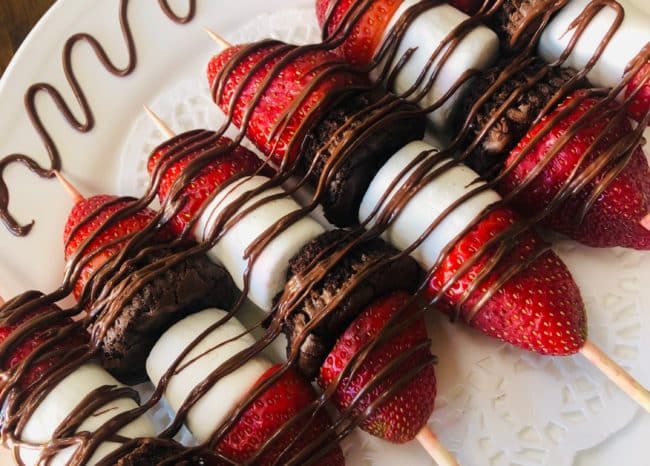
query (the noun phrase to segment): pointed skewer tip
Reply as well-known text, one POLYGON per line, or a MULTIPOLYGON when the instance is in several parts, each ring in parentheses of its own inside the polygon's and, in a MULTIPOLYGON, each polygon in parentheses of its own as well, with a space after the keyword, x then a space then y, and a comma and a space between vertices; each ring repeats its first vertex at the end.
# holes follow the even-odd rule
POLYGON ((222 50, 226 49, 232 46, 232 44, 224 39, 224 38, 212 30, 204 26, 204 30, 214 41, 216 43, 220 46, 222 50))
POLYGON ((58 170, 54 170, 54 174, 71 198, 75 204, 85 199, 83 195, 65 178, 63 176, 58 170))
POLYGON ((167 124, 155 113, 147 106, 143 105, 145 111, 154 123, 158 128, 167 138, 171 138, 175 136, 175 134, 167 124))

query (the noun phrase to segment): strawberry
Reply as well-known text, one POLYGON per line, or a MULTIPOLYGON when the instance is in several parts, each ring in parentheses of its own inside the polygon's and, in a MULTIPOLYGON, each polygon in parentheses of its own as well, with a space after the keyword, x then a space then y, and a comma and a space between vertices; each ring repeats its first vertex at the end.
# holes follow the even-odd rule
POLYGON ((342 45, 336 49, 337 53, 354 65, 364 66, 370 64, 381 43, 382 38, 387 27, 394 14, 404 0, 372 0, 364 12, 365 3, 354 0, 317 0, 316 11, 321 28, 327 23, 327 30, 324 36, 331 38, 343 20, 355 21, 354 25, 350 23, 340 27, 339 31, 342 35, 347 27, 351 27, 350 31, 342 45), (353 8, 355 12, 350 12, 353 8))
MULTIPOLYGON (((192 177, 190 182, 182 189, 180 196, 186 200, 179 213, 171 219, 169 224, 172 231, 177 235, 181 234, 187 224, 210 196, 216 188, 234 176, 254 173, 261 167, 262 163, 256 155, 242 146, 239 145, 225 152, 219 154, 217 159, 211 161, 192 177)), ((163 173, 158 190, 159 199, 164 202, 173 184, 191 162, 210 150, 217 150, 232 144, 232 140, 226 137, 221 137, 208 148, 204 147, 191 152, 169 166, 163 173)), ((187 140, 197 132, 189 132, 176 138, 170 143, 161 145, 153 152, 148 161, 148 170, 151 175, 160 161, 169 150, 186 149, 187 140)))
POLYGON ((485 0, 451 0, 447 2, 452 6, 460 10, 469 15, 472 15, 478 11, 481 7, 485 0))
MULTIPOLYGON (((121 238, 125 238, 142 230, 151 222, 156 213, 149 209, 143 209, 125 218, 121 218, 107 225, 107 220, 115 213, 135 202, 133 199, 119 199, 115 196, 105 195, 98 195, 87 199, 82 199, 73 206, 64 229, 64 251, 66 260, 77 254, 87 256, 100 249, 105 248, 85 265, 79 277, 74 286, 73 293, 75 298, 79 299, 85 286, 92 274, 110 259, 123 249, 127 241, 115 241, 121 238), (96 235, 89 244, 81 251, 79 250, 90 235, 96 235)), ((167 232, 162 232, 161 237, 165 236, 167 232)))
MULTIPOLYGON (((481 307, 475 315, 470 314, 478 301, 510 268, 527 259, 543 244, 541 239, 530 230, 520 235, 516 246, 500 260, 495 268, 460 308, 460 314, 470 325, 484 333, 523 348, 543 354, 566 355, 575 353, 584 345, 586 338, 586 316, 579 290, 566 267, 552 251, 546 252, 499 287, 498 291, 481 307)), ((518 221, 516 216, 509 208, 501 208, 491 212, 458 241, 434 272, 427 289, 428 298, 433 298, 454 275, 488 240, 518 221)), ((488 251, 458 280, 446 292, 437 305, 452 317, 456 313, 455 308, 468 288, 473 284, 494 252, 488 251)))
MULTIPOLYGON (((38 326, 20 339, 7 355, 3 355, 2 362, 2 371, 9 371, 24 361, 32 352, 55 336, 58 330, 72 323, 70 318, 61 317, 47 327, 38 326)), ((19 382, 21 387, 26 388, 39 380, 48 371, 58 363, 61 356, 50 355, 40 358, 40 361, 32 363, 19 382)), ((61 312, 56 306, 42 306, 28 313, 14 324, 0 325, 0 345, 18 329, 22 330, 31 320, 46 313, 61 312)), ((87 343, 88 334, 79 328, 63 340, 59 341, 48 349, 49 354, 64 350, 69 350, 87 343)))
POLYGON ((642 87, 630 104, 628 108, 628 115, 639 123, 650 110, 650 63, 645 63, 629 82, 626 88, 625 96, 626 97, 636 90, 641 84, 642 80, 645 78, 646 80, 642 87))
MULTIPOLYGON (((251 118, 246 128, 246 136, 279 167, 286 157, 289 164, 294 161, 300 149, 300 143, 311 126, 327 109, 327 103, 333 102, 336 93, 348 90, 352 87, 367 84, 367 77, 361 73, 349 70, 339 58, 327 51, 310 48, 306 48, 283 66, 271 80, 262 97, 253 109, 251 118), (287 153, 293 140, 297 142, 292 145, 291 154, 287 153), (285 115, 289 121, 284 121, 285 115)), ((244 116, 251 106, 255 95, 274 68, 291 51, 295 51, 295 46, 288 47, 276 41, 242 52, 247 46, 235 46, 224 50, 209 62, 207 76, 211 87, 223 68, 228 68, 231 61, 243 53, 247 53, 246 58, 220 77, 222 91, 216 97, 216 102, 224 112, 228 113, 235 91, 241 82, 250 77, 235 104, 232 113, 234 123, 241 128, 244 116), (252 74, 253 68, 263 60, 267 60, 261 68, 252 74)))
MULTIPOLYGON (((253 401, 217 446, 217 451, 237 463, 245 463, 254 456, 266 442, 294 416, 313 402, 317 398, 314 390, 293 368, 289 368, 269 387, 253 401)), ((289 443, 296 441, 281 458, 287 459, 293 457, 325 430, 331 427, 327 414, 321 411, 305 431, 301 433, 309 418, 308 414, 299 422, 292 425, 264 451, 254 464, 259 465, 284 464, 283 460, 275 463, 289 443), (302 435, 296 440, 297 435, 302 435)), ((338 446, 313 464, 321 466, 336 466, 345 464, 342 452, 338 446)), ((277 372, 282 366, 277 364, 265 372, 256 383, 256 387, 277 372)))
MULTIPOLYGON (((436 383, 433 364, 425 364, 411 379, 391 396, 373 409, 370 415, 362 422, 361 427, 373 435, 394 442, 400 443, 412 440, 426 423, 433 410, 436 391, 436 383)), ((348 327, 339 339, 321 367, 318 382, 323 389, 334 383, 351 359, 362 347, 377 336, 386 325, 389 318, 401 309, 410 298, 406 292, 395 292, 377 300, 367 307, 348 327)), ((347 410, 361 390, 370 383, 395 359, 414 346, 428 341, 424 319, 420 317, 373 348, 352 377, 348 375, 341 380, 336 389, 333 399, 339 409, 347 410)), ((352 409, 353 415, 360 415, 379 397, 402 380, 403 374, 432 358, 428 345, 417 350, 391 370, 384 379, 368 391, 352 409)), ((417 311, 412 306, 404 310, 405 316, 417 311)))
MULTIPOLYGON (((645 250, 650 249, 650 231, 645 227, 650 209, 650 169, 642 150, 638 148, 632 155, 628 163, 597 198, 580 223, 576 222, 576 213, 580 211, 596 188, 602 183, 613 163, 609 163, 586 187, 569 197, 543 220, 543 224, 589 246, 600 247, 620 246, 645 250)), ((514 205, 522 212, 539 212, 546 207, 571 177, 585 151, 604 131, 611 118, 602 118, 600 110, 597 115, 576 131, 574 136, 555 155, 552 160, 514 200, 514 205)), ((522 150, 544 128, 548 121, 557 118, 559 113, 577 99, 581 99, 576 107, 556 124, 523 158, 504 178, 498 188, 503 195, 511 192, 536 168, 549 149, 555 146, 582 116, 597 103, 596 99, 584 96, 583 91, 578 91, 566 99, 552 112, 531 129, 511 153, 506 161, 506 168, 514 165, 522 150)), ((632 128, 628 120, 623 117, 611 127, 577 171, 578 176, 595 160, 630 132, 632 128)))

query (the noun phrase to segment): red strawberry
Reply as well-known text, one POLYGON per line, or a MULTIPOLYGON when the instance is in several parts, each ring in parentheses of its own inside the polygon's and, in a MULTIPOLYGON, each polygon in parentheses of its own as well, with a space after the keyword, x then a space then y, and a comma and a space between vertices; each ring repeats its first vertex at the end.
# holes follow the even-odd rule
MULTIPOLYGON (((170 227, 175 234, 180 234, 188 222, 195 214, 214 191, 219 186, 234 176, 254 173, 261 167, 262 163, 256 155, 238 144, 236 147, 218 155, 218 157, 200 170, 183 189, 181 196, 185 197, 185 203, 179 212, 170 222, 170 227)), ((222 137, 208 148, 204 147, 190 153, 168 167, 163 174, 158 191, 161 202, 165 200, 173 184, 189 164, 208 150, 215 150, 233 143, 229 138, 222 137)), ((163 155, 174 149, 187 148, 187 140, 198 132, 189 132, 176 138, 169 144, 163 144, 151 155, 148 161, 148 172, 152 173, 163 155)))
POLYGON ((352 27, 343 44, 336 51, 352 64, 361 66, 369 64, 380 47, 382 38, 387 27, 394 14, 404 0, 372 0, 368 8, 362 12, 361 2, 354 0, 317 0, 316 11, 319 22, 322 28, 327 19, 327 36, 334 34, 342 21, 346 20, 346 15, 351 14, 347 17, 348 24, 341 27, 340 33, 344 33, 345 28, 352 27), (353 13, 349 13, 352 8, 356 8, 353 13), (350 23, 356 19, 355 24, 350 23))
MULTIPOLYGON (((428 363, 409 381, 392 396, 375 408, 371 414, 361 423, 362 428, 372 434, 390 441, 400 443, 412 440, 428 420, 433 410, 436 391, 436 383, 433 365, 428 363)), ((365 309, 350 325, 339 339, 321 367, 318 382, 324 389, 334 382, 353 356, 359 351, 362 346, 376 337, 386 325, 389 318, 399 310, 410 299, 406 292, 396 292, 377 300, 365 309)), ((396 358, 414 346, 428 341, 424 318, 418 318, 405 328, 399 331, 375 347, 366 357, 361 366, 350 380, 349 375, 342 379, 338 386, 333 399, 340 409, 347 409, 363 387, 370 383, 380 372, 396 358)), ((401 380, 404 373, 414 369, 432 356, 427 345, 400 362, 399 367, 366 393, 351 411, 355 414, 361 414, 380 396, 401 380)), ((416 310, 412 307, 405 310, 405 317, 416 310)))
MULTIPOLYGON (((597 247, 620 246, 646 250, 650 249, 650 232, 645 226, 650 208, 650 167, 640 147, 635 151, 627 165, 599 196, 580 224, 576 226, 576 215, 607 173, 601 173, 583 189, 570 197, 543 221, 545 225, 585 244, 597 247)), ((514 204, 522 212, 539 212, 546 207, 565 184, 578 164, 581 157, 594 140, 604 132, 606 126, 611 120, 598 114, 578 131, 545 168, 514 200, 514 204)), ((522 150, 544 127, 550 119, 556 118, 558 114, 577 98, 582 99, 578 106, 556 124, 524 157, 500 183, 499 190, 503 195, 515 189, 567 132, 581 116, 596 104, 596 99, 584 97, 583 91, 578 91, 567 99, 529 131, 511 153, 506 162, 506 167, 512 166, 522 150)), ((623 119, 612 126, 579 170, 579 174, 599 156, 608 150, 633 129, 627 119, 623 119)), ((611 168, 611 162, 606 168, 611 168)))
MULTIPOLYGON (((2 366, 2 371, 8 371, 17 366, 23 361, 36 349, 54 337, 59 330, 72 322, 69 318, 61 317, 47 327, 40 326, 24 336, 9 353, 3 357, 2 366)), ((25 388, 37 381, 60 360, 61 356, 51 356, 42 358, 39 362, 32 364, 25 375, 20 380, 21 387, 25 388)), ((18 329, 22 330, 29 321, 45 313, 60 312, 56 306, 43 306, 29 313, 14 324, 0 326, 0 345, 18 329)), ((48 353, 53 353, 62 350, 68 350, 83 344, 87 342, 88 334, 80 329, 69 335, 66 339, 55 344, 48 349, 48 353)))
MULTIPOLYGON (((472 316, 473 306, 502 275, 513 266, 525 260, 543 244, 541 239, 531 232, 521 234, 516 247, 507 254, 461 307, 461 316, 473 326, 484 333, 528 350, 544 354, 563 355, 576 353, 584 344, 586 337, 586 316, 579 290, 563 262, 553 252, 548 251, 510 279, 472 316)), ((442 287, 488 240, 507 228, 516 221, 516 216, 510 209, 502 208, 492 212, 457 242, 433 275, 428 287, 429 297, 435 296, 442 287)), ((481 255, 481 259, 447 291, 437 305, 445 312, 453 316, 455 311, 454 307, 484 268, 493 252, 481 255)))
MULTIPOLYGON (((264 445, 266 441, 288 422, 294 416, 316 399, 316 395, 311 385, 298 375, 294 369, 289 368, 251 404, 217 446, 217 451, 237 463, 246 463, 264 445)), ((256 465, 284 464, 284 462, 274 463, 289 444, 298 436, 308 420, 308 415, 302 420, 292 425, 255 461, 256 465)), ((326 412, 321 412, 316 418, 281 458, 287 459, 294 456, 331 425, 326 412)), ((342 452, 338 446, 314 464, 320 466, 336 466, 345 464, 342 452)), ((258 381, 257 386, 278 371, 281 366, 278 364, 269 369, 258 381)))
POLYGON ((149 209, 141 209, 134 214, 106 225, 107 220, 116 212, 135 202, 132 198, 119 200, 116 196, 98 195, 78 202, 71 210, 64 231, 65 259, 67 260, 78 253, 85 257, 101 248, 106 247, 103 251, 92 259, 83 269, 74 287, 73 294, 77 300, 81 295, 83 289, 93 272, 100 268, 107 260, 120 252, 128 240, 116 241, 138 232, 145 228, 153 219, 156 213, 149 209), (86 239, 101 229, 101 231, 83 250, 79 251, 86 239), (78 229, 74 230, 79 225, 78 229))
MULTIPOLYGON (((303 137, 317 119, 326 109, 326 104, 332 101, 336 92, 348 90, 352 87, 367 83, 367 77, 360 73, 345 69, 332 71, 334 67, 344 66, 342 61, 330 52, 305 48, 303 52, 284 65, 278 75, 273 79, 254 109, 245 133, 261 151, 270 156, 274 163, 279 166, 287 154, 289 164, 297 156, 303 137), (289 146, 295 139, 292 154, 287 153, 289 146), (282 121, 288 110, 290 116, 287 122, 282 121), (310 90, 304 95, 306 89, 310 90)), ((268 45, 257 47, 222 78, 223 91, 217 98, 217 103, 223 111, 227 113, 236 90, 240 83, 250 75, 254 66, 275 53, 250 79, 234 105, 233 121, 240 128, 244 117, 252 104, 253 98, 275 65, 291 51, 296 49, 276 43, 268 45), (281 47, 286 47, 284 51, 278 52, 281 47)), ((208 66, 207 73, 209 83, 212 87, 217 76, 246 46, 233 46, 213 57, 208 66)))
POLYGON ((464 12, 469 15, 472 15, 478 11, 481 7, 485 0, 451 0, 447 2, 454 7, 464 12))
POLYGON ((650 110, 650 63, 645 63, 634 76, 629 83, 626 89, 626 97, 636 90, 641 84, 644 78, 647 79, 630 104, 628 110, 630 117, 639 122, 641 121, 650 110))

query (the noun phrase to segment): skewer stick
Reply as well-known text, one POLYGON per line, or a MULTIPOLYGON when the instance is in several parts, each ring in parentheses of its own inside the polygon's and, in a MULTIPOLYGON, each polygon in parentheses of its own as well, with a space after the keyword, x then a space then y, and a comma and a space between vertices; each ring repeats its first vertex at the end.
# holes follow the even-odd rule
POLYGON ((223 50, 228 48, 232 46, 233 45, 218 34, 212 30, 206 27, 203 27, 204 31, 220 46, 221 50, 223 50))
POLYGON ((175 134, 164 121, 147 106, 143 105, 144 110, 156 125, 159 129, 166 137, 171 138, 175 136, 175 134))
POLYGON ((650 214, 649 212, 640 222, 641 224, 645 229, 650 230, 650 214))
POLYGON ((62 176, 60 172, 55 170, 54 173, 56 177, 60 182, 75 204, 85 199, 83 195, 66 179, 62 176))
POLYGON ((624 392, 628 395, 650 414, 650 392, 637 381, 620 366, 590 341, 588 339, 579 352, 602 372, 624 392))
MULTIPOLYGON (((436 461, 439 466, 458 466, 458 463, 451 453, 443 445, 429 427, 425 425, 416 436, 416 438, 431 457, 436 461)), ((152 120, 165 135, 170 138, 174 136, 174 134, 161 118, 145 105, 144 108, 146 112, 152 120)))
POLYGON ((422 446, 438 465, 439 466, 459 466, 459 464, 455 458, 445 447, 439 440, 429 427, 425 425, 417 434, 416 438, 422 446))

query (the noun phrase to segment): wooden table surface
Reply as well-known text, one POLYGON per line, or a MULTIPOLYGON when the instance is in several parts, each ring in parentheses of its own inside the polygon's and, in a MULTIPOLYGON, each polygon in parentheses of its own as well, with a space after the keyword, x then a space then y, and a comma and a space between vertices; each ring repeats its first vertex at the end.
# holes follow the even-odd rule
POLYGON ((4 71, 8 63, 15 52, 26 35, 50 5, 54 4, 54 0, 0 0, 0 75, 4 71))
MULTIPOLYGON (((0 0, 0 75, 4 72, 11 58, 29 31, 48 8, 55 0, 0 0)), ((8 466, 14 463, 8 450, 0 447, 0 465, 4 466, 8 466)))

